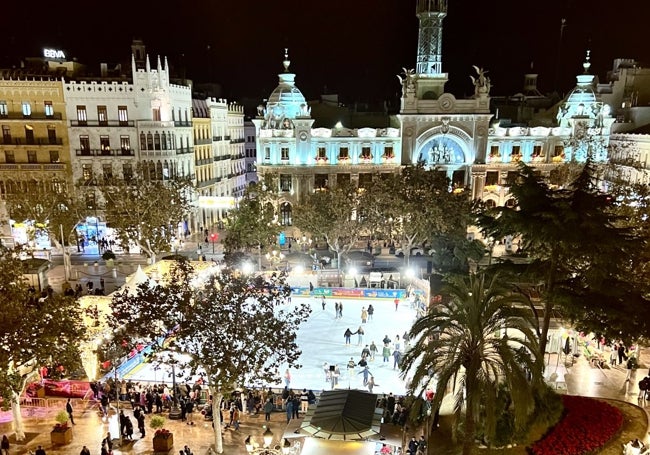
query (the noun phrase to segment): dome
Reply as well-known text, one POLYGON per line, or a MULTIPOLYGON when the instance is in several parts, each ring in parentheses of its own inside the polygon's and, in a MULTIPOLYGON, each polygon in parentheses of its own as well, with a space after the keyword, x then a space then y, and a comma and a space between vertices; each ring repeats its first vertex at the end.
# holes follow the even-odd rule
POLYGON ((575 117, 580 117, 595 118, 600 115, 603 104, 597 95, 594 89, 594 75, 588 73, 590 66, 590 62, 589 51, 587 51, 587 57, 583 65, 584 73, 577 76, 576 86, 569 94, 560 107, 557 117, 560 124, 567 119, 575 117))
POLYGON ((273 91, 269 97, 266 104, 265 114, 266 126, 272 128, 287 127, 291 120, 300 117, 310 117, 309 110, 305 97, 295 85, 295 74, 288 71, 290 63, 286 49, 285 51, 285 57, 283 64, 285 71, 278 75, 279 80, 278 85, 273 91))

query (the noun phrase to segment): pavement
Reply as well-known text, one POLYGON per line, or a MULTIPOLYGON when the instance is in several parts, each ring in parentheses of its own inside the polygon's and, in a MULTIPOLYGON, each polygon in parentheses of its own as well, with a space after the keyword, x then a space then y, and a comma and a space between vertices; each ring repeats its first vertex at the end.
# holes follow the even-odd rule
MULTIPOLYGON (((546 356, 545 379, 561 393, 619 400, 638 406, 646 412, 646 423, 650 412, 650 400, 643 399, 639 394, 638 383, 648 372, 650 365, 650 347, 641 349, 639 355, 639 368, 633 371, 628 381, 625 364, 603 367, 591 363, 582 355, 578 357, 551 354, 546 356)), ((93 403, 76 400, 74 413, 75 423, 72 442, 65 446, 53 446, 50 440, 49 433, 54 423, 54 414, 64 406, 64 401, 57 402, 54 408, 23 408, 22 413, 28 439, 22 444, 13 443, 13 435, 10 454, 27 454, 29 450, 35 450, 38 445, 42 445, 48 455, 69 454, 78 454, 83 445, 87 445, 93 455, 100 453, 100 445, 107 432, 117 436, 117 419, 114 412, 106 419, 102 418, 93 403)), ((96 267, 97 252, 88 252, 78 255, 82 263, 74 265, 72 286, 78 281, 84 284, 91 280, 97 285, 100 278, 104 277, 107 294, 120 287, 131 273, 135 272, 138 264, 145 265, 147 259, 139 255, 133 255, 127 260, 116 260, 114 268, 108 267, 101 259, 96 267)), ((199 414, 192 427, 176 420, 167 420, 165 427, 174 433, 174 449, 169 453, 177 453, 184 445, 188 445, 196 455, 207 453, 214 440, 211 422, 202 420, 199 414)), ((244 439, 249 435, 261 439, 265 423, 263 417, 242 414, 240 431, 224 430, 224 454, 245 454, 244 439)), ((293 441, 301 441, 294 432, 299 426, 300 420, 292 420, 287 425, 285 412, 273 412, 270 427, 278 442, 281 435, 293 441)), ((114 450, 114 454, 154 454, 152 443, 153 432, 148 428, 145 438, 137 438, 114 450)), ((60 291, 65 278, 62 265, 54 265, 48 272, 49 280, 55 291, 60 291)), ((401 444, 400 428, 385 423, 381 428, 387 443, 401 444)), ((186 240, 181 253, 197 259, 196 251, 201 242, 195 234, 186 240)), ((11 412, 0 412, 0 434, 11 434, 11 412)), ((650 442, 647 431, 636 436, 646 443, 650 442)), ((203 245, 207 258, 211 259, 211 249, 203 245)), ((129 408, 126 415, 132 415, 129 408)), ((441 415, 449 411, 443 409, 441 415)))

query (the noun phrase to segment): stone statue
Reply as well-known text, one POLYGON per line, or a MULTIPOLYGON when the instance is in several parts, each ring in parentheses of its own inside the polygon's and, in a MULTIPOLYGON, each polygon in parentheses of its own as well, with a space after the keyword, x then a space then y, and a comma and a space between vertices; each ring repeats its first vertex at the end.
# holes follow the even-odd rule
POLYGON ((409 69, 403 68, 403 73, 404 77, 397 75, 403 90, 402 94, 405 98, 409 92, 415 92, 415 69, 409 69))
POLYGON ((472 65, 478 76, 476 77, 470 75, 470 78, 475 87, 475 96, 488 95, 491 87, 491 83, 489 77, 484 76, 487 72, 482 68, 472 65))

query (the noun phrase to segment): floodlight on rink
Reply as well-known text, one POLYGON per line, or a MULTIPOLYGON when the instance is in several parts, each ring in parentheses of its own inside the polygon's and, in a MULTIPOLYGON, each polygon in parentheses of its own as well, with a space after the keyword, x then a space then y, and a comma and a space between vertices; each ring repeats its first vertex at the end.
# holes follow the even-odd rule
POLYGON ((253 272, 253 266, 251 263, 247 262, 246 262, 242 264, 242 273, 247 274, 249 274, 253 272))
POLYGON ((296 265, 293 269, 294 273, 299 274, 301 274, 305 272, 304 266, 300 265, 296 265))
POLYGON ((415 272, 412 268, 408 268, 406 271, 406 277, 410 279, 414 278, 415 274, 415 272))
POLYGON ((349 274, 353 276, 353 277, 357 275, 358 272, 356 268, 352 267, 349 270, 349 274))

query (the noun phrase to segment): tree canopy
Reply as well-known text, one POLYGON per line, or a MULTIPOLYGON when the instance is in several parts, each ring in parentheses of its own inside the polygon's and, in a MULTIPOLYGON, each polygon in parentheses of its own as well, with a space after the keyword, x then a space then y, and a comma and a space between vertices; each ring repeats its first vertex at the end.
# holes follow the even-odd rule
POLYGON ((144 172, 140 170, 128 179, 116 179, 96 185, 104 201, 103 210, 107 221, 114 230, 122 245, 135 244, 149 257, 155 262, 157 254, 171 250, 173 237, 177 234, 178 224, 184 220, 189 212, 192 193, 192 184, 189 179, 179 177, 162 180, 153 180, 145 177, 144 172))
MULTIPOLYGON (((112 309, 111 326, 131 336, 126 342, 128 350, 136 343, 151 343, 156 355, 169 352, 183 354, 191 358, 185 366, 195 375, 202 375, 214 397, 215 415, 218 415, 221 397, 238 386, 248 386, 280 382, 279 367, 288 364, 295 367, 300 354, 296 341, 298 327, 310 314, 310 306, 303 304, 292 305, 287 299, 290 291, 283 274, 265 276, 246 275, 226 268, 197 285, 190 263, 180 261, 170 269, 169 274, 153 287, 143 283, 134 295, 127 292, 114 295, 111 305, 112 309), (160 335, 166 335, 164 346, 160 335)), ((218 452, 222 450, 220 426, 215 424, 215 446, 218 452)))
POLYGON ((26 265, 10 250, 0 247, 0 337, 0 393, 6 405, 11 404, 18 441, 24 439, 24 433, 19 405, 19 398, 30 378, 38 378, 37 372, 40 365, 61 366, 70 372, 79 366, 79 343, 83 341, 85 333, 80 312, 73 298, 55 294, 47 297, 42 297, 30 292, 28 284, 23 275, 26 265))

